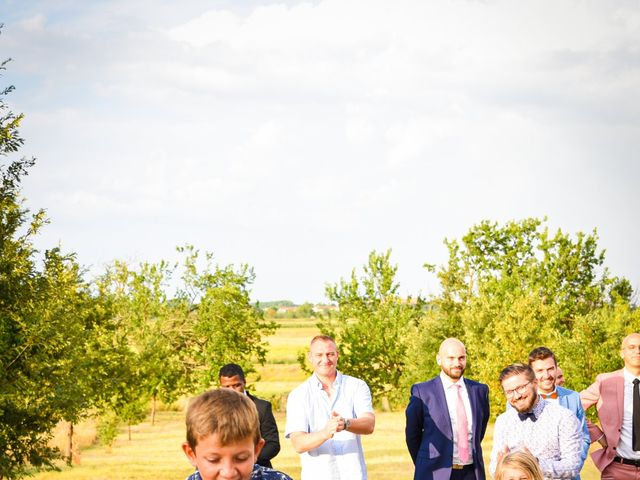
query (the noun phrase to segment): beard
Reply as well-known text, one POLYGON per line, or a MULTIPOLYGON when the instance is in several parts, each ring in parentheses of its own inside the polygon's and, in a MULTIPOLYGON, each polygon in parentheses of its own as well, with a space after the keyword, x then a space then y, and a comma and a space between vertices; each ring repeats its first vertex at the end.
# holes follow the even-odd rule
POLYGON ((462 376, 465 370, 465 367, 460 367, 448 368, 442 365, 441 366, 442 371, 449 377, 449 378, 457 380, 458 379, 462 376))
POLYGON ((529 393, 529 398, 525 399, 520 398, 518 404, 511 403, 511 406, 515 409, 520 413, 525 413, 530 411, 534 405, 537 399, 537 393, 531 390, 529 393))

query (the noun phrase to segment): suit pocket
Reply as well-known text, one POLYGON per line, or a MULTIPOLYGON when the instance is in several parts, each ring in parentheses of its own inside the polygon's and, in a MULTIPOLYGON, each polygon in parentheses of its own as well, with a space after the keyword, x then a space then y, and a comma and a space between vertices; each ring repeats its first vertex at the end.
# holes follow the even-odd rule
POLYGON ((418 453, 418 457, 425 459, 436 459, 441 456, 441 452, 438 450, 437 446, 432 443, 428 443, 427 449, 421 448, 418 453))

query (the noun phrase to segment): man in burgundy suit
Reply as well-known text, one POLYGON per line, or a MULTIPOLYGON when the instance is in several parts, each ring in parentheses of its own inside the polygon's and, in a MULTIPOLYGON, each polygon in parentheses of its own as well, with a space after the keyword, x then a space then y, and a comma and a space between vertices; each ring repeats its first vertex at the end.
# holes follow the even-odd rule
POLYGON ((624 338, 621 347, 620 354, 624 362, 624 369, 598 375, 595 382, 579 394, 585 411, 595 405, 597 409, 600 426, 589 423, 589 431, 592 443, 597 441, 603 448, 594 451, 591 455, 595 465, 601 472, 601 479, 629 480, 637 478, 640 473, 640 333, 633 333, 624 338))

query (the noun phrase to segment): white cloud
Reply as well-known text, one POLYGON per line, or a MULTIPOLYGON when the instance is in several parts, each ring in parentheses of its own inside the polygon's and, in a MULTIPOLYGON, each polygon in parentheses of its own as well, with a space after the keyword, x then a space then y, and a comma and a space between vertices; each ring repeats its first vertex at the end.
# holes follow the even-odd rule
POLYGON ((240 21, 239 17, 228 11, 209 11, 196 18, 190 20, 184 24, 172 28, 168 31, 169 37, 197 48, 209 45, 216 42, 227 42, 236 35, 240 26, 240 21))
MULTIPOLYGON (((634 164, 640 136, 640 9, 635 1, 569 2, 537 1, 424 1, 332 0, 317 2, 229 2, 217 9, 210 2, 190 0, 179 6, 117 0, 95 5, 82 2, 13 4, 0 41, 14 61, 4 77, 18 88, 9 101, 27 115, 23 130, 27 143, 24 152, 41 158, 28 183, 28 199, 49 209, 58 237, 83 238, 76 247, 83 262, 109 253, 104 246, 97 253, 89 234, 118 246, 113 256, 129 248, 136 252, 165 248, 173 242, 202 244, 237 262, 251 259, 264 267, 256 287, 263 299, 290 295, 309 300, 336 271, 346 275, 371 248, 401 247, 403 257, 417 263, 436 261, 442 238, 458 235, 482 218, 502 219, 545 214, 573 228, 601 227, 616 269, 640 284, 640 263, 618 238, 640 240, 640 231, 631 221, 638 198, 630 184, 638 172, 634 164), (292 258, 309 261, 307 282, 298 281, 301 266, 287 263, 292 258), (295 230, 304 242, 264 233, 295 230)), ((414 273, 402 281, 417 291, 422 277, 414 273)))
POLYGON ((27 32, 34 33, 39 33, 43 31, 45 26, 45 16, 41 14, 37 14, 29 18, 26 18, 18 23, 19 27, 20 28, 27 32))

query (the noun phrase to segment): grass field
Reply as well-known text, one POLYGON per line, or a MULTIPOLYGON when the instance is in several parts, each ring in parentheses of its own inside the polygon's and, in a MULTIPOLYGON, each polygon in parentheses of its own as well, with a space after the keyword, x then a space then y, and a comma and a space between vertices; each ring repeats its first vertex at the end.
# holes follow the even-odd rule
MULTIPOLYGON (((61 465, 62 471, 41 473, 34 476, 35 480, 182 480, 193 471, 181 450, 181 443, 185 440, 184 411, 160 411, 154 427, 148 422, 132 427, 132 439, 128 440, 127 430, 123 427, 112 448, 90 445, 95 436, 95 427, 90 421, 76 428, 78 444, 87 445, 81 449, 80 464, 72 467, 61 465)), ((251 391, 264 398, 284 398, 291 389, 306 378, 297 363, 297 353, 306 347, 309 341, 317 331, 312 321, 286 320, 279 322, 281 327, 274 336, 269 338, 270 348, 267 364, 258 369, 259 380, 249 378, 251 391)), ((376 417, 376 428, 374 434, 362 437, 370 480, 408 480, 413 478, 413 467, 404 442, 404 412, 377 412, 376 417)), ((278 410, 275 414, 281 435, 281 452, 274 460, 274 467, 298 480, 300 471, 299 458, 288 441, 282 437, 285 421, 285 414, 278 410)), ((600 476, 589 458, 582 472, 582 480, 596 480, 600 476)), ((492 424, 482 444, 487 464, 491 448, 492 424)), ((64 445, 64 432, 62 429, 56 440, 60 446, 64 445)))

